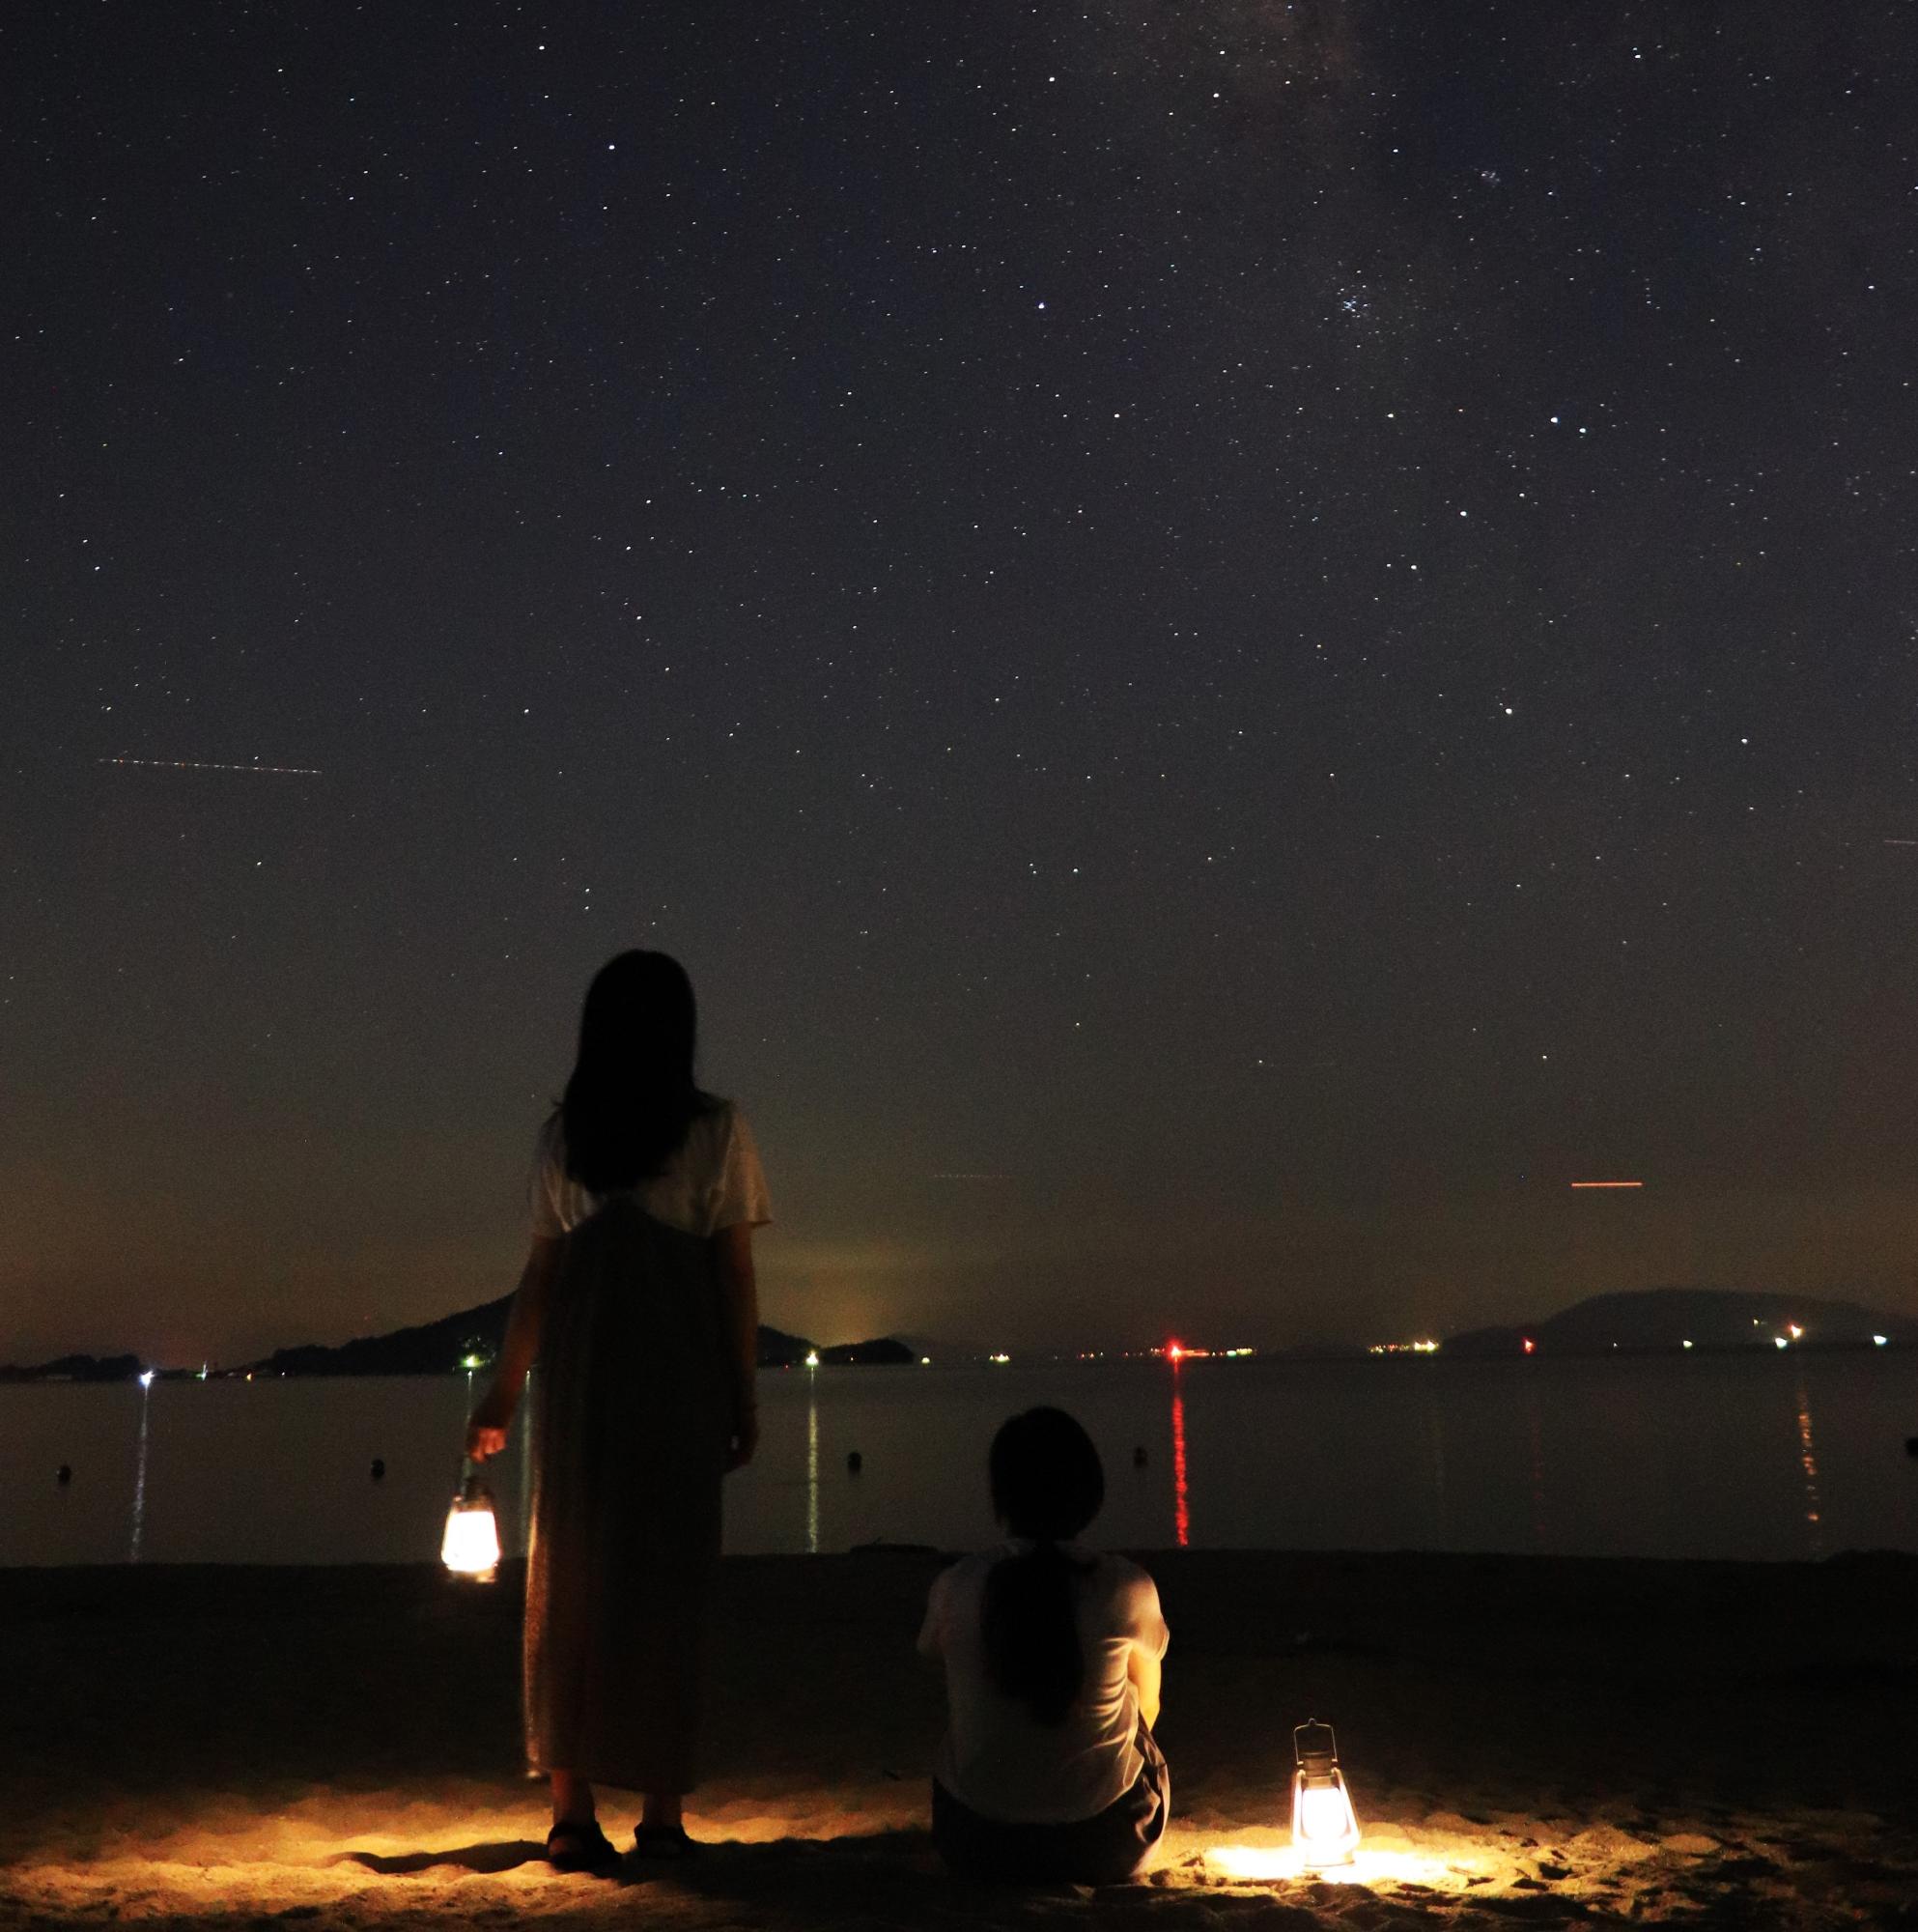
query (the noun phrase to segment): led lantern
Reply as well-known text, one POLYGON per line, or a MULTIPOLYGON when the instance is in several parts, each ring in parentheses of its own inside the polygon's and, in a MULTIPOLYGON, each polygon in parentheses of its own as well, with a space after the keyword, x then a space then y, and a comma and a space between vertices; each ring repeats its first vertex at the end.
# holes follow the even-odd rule
POLYGON ((476 1473, 467 1473, 448 1511, 442 1541, 441 1561, 450 1574, 476 1582, 494 1582, 501 1551, 492 1494, 476 1473))
POLYGON ((1335 1729, 1313 1719, 1293 1729, 1296 1768, 1293 1781, 1292 1837, 1304 1870, 1351 1863, 1361 1839, 1350 1797, 1338 1762, 1335 1729))

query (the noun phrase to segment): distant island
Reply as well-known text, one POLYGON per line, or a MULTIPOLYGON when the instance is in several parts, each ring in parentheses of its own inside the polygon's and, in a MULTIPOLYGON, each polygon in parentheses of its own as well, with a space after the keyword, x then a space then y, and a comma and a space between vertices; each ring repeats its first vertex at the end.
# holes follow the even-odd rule
MULTIPOLYGON (((1646 1354, 1694 1350, 1713 1353, 1918 1347, 1918 1320, 1874 1310, 1853 1302, 1750 1290, 1665 1287, 1601 1293, 1534 1321, 1474 1328, 1435 1341, 1373 1345, 1368 1352, 1474 1359, 1646 1354)), ((353 1377, 430 1375, 489 1369, 501 1345, 511 1295, 427 1323, 332 1346, 305 1345, 277 1350, 266 1358, 212 1373, 270 1377, 353 1377)), ((933 1360, 951 1365, 1008 1359, 920 1337, 884 1337, 828 1346, 762 1324, 758 1331, 759 1367, 903 1366, 933 1360)), ((107 1382, 197 1376, 198 1370, 148 1370, 136 1354, 71 1354, 32 1367, 0 1366, 0 1383, 31 1381, 107 1382)), ((1295 1360, 1343 1360, 1368 1352, 1355 1345, 1263 1351, 1295 1360)), ((1084 1356, 1039 1353, 1035 1357, 1064 1366, 1084 1356)), ((1205 1355, 1213 1351, 1170 1345, 1175 1357, 1205 1355)))
POLYGON ((1561 1356, 1627 1352, 1779 1350, 1783 1348, 1846 1349, 1918 1345, 1918 1321, 1872 1310, 1852 1302, 1759 1291, 1669 1287, 1597 1294, 1537 1321, 1479 1328, 1445 1338, 1441 1351, 1449 1356, 1496 1358, 1538 1354, 1561 1356))
POLYGON ((137 1355, 128 1354, 101 1357, 85 1354, 70 1354, 45 1363, 30 1367, 0 1366, 0 1382, 42 1381, 108 1382, 136 1379, 143 1372, 144 1366, 137 1355))
MULTIPOLYGON (((428 1375, 489 1368, 501 1344, 512 1298, 510 1294, 427 1323, 332 1346, 303 1345, 277 1350, 268 1357, 217 1373, 268 1377, 353 1377, 428 1375)), ((761 1368, 793 1368, 812 1362, 822 1366, 888 1366, 918 1364, 921 1350, 894 1338, 883 1337, 826 1347, 763 1324, 758 1329, 758 1363, 761 1368)), ((76 1354, 30 1367, 0 1366, 0 1381, 123 1381, 136 1379, 145 1370, 139 1357, 127 1353, 103 1357, 76 1354)), ((194 1371, 172 1371, 173 1375, 198 1374, 194 1371)))
MULTIPOLYGON (((247 1368, 262 1376, 346 1376, 418 1375, 490 1366, 501 1344, 512 1298, 510 1294, 431 1323, 330 1347, 308 1345, 279 1350, 247 1368)), ((879 1338, 823 1348, 808 1339, 762 1324, 758 1331, 758 1365, 762 1368, 795 1368, 814 1357, 820 1365, 888 1366, 918 1362, 919 1355, 900 1341, 879 1338)))

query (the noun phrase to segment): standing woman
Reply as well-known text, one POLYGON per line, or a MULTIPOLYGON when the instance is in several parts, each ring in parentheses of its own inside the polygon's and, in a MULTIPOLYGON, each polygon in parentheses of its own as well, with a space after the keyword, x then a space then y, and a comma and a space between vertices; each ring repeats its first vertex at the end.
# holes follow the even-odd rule
POLYGON ((655 1856, 688 1851, 681 1800, 694 1784, 701 1667, 720 1545, 722 1474, 749 1462, 758 1441, 754 1388, 758 1323, 750 1232, 770 1219, 768 1193, 751 1135, 739 1109, 694 1085, 695 1000, 684 968, 664 953, 632 950, 613 958, 592 980, 581 1015, 577 1062, 561 1101, 539 1134, 529 1255, 516 1293, 494 1379, 468 1425, 467 1453, 478 1461, 500 1452, 534 1358, 542 1367, 533 1446, 535 1479, 524 1627, 524 1706, 529 1764, 550 1776, 553 1816, 547 1856, 560 1869, 602 1868, 619 1857, 596 1821, 594 1779, 644 1794, 635 1849, 655 1856))

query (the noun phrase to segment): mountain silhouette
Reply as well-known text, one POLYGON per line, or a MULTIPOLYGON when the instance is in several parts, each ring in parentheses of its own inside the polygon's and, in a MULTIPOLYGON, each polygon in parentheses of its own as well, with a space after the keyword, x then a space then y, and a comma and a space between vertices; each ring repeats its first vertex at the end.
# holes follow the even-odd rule
POLYGON ((1817 1349, 1873 1347, 1880 1335, 1890 1344, 1918 1345, 1918 1321, 1872 1310, 1850 1301, 1760 1291, 1682 1287, 1665 1287, 1597 1294, 1537 1321, 1473 1329, 1445 1339, 1447 1355, 1588 1354, 1680 1350, 1687 1344, 1704 1350, 1776 1350, 1781 1337, 1790 1346, 1817 1349))

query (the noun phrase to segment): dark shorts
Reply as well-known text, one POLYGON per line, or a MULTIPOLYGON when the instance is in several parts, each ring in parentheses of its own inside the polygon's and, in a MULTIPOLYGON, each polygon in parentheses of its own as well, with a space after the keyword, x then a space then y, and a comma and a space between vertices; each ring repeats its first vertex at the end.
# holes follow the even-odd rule
POLYGON ((1117 1801, 1090 1818, 1064 1823, 1015 1823, 987 1818, 970 1808, 934 1778, 932 1814, 934 1841, 950 1869, 961 1877, 991 1882, 1109 1884, 1125 1882, 1140 1873, 1164 1833, 1170 1814, 1170 1780, 1165 1759, 1150 1732, 1142 1725, 1136 1742, 1145 1761, 1138 1779, 1117 1801))

